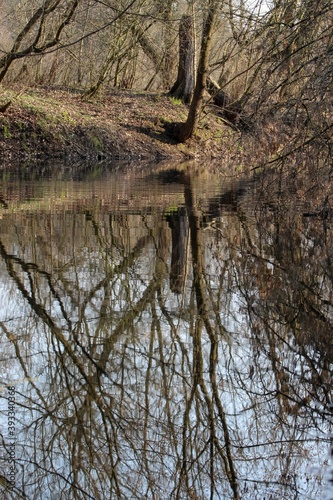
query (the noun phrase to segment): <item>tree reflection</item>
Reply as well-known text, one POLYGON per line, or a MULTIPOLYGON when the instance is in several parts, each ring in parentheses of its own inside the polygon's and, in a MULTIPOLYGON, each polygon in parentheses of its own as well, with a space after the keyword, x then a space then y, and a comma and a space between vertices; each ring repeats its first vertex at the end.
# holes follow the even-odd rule
POLYGON ((171 261, 170 280, 170 288, 173 293, 182 293, 184 286, 186 274, 188 257, 187 253, 188 247, 187 248, 188 236, 188 218, 186 212, 185 207, 180 207, 177 211, 170 214, 167 217, 171 229, 172 241, 171 261))
MULTIPOLYGON (((302 218, 298 213, 278 214, 259 202, 257 211, 246 207, 247 190, 238 184, 203 202, 196 178, 186 173, 180 180, 184 195, 184 207, 163 215, 163 211, 127 213, 91 208, 6 216, 1 219, 1 278, 2 384, 16 384, 16 489, 10 492, 5 481, 8 471, 8 454, 3 449, 1 486, 9 498, 41 498, 41 492, 53 492, 65 498, 201 498, 309 498, 320 494, 323 469, 309 469, 309 464, 325 466, 331 425, 332 315, 332 232, 329 222, 302 218)), ((2 424, 6 422, 6 395, 3 389, 2 424)), ((3 444, 8 437, 2 425, 3 444)))

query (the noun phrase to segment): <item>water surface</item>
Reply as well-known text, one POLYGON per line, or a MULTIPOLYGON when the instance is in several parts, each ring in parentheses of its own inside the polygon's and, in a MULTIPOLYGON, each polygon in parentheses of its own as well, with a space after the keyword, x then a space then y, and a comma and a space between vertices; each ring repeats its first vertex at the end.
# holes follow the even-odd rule
POLYGON ((297 499, 333 498, 330 492, 330 439, 332 428, 332 343, 333 300, 332 224, 329 218, 276 195, 275 185, 259 178, 247 182, 170 166, 149 171, 111 166, 88 168, 73 174, 72 169, 2 171, 0 186, 0 277, 1 487, 4 498, 125 499, 297 499))

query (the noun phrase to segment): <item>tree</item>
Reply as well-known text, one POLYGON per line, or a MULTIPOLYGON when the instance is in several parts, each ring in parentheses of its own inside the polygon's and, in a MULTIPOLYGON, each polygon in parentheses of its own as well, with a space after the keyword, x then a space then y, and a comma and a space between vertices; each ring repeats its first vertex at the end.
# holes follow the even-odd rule
POLYGON ((204 93, 207 83, 209 59, 212 33, 218 9, 219 0, 209 0, 207 16, 204 23, 201 46, 197 74, 196 84, 188 115, 187 121, 180 126, 177 138, 179 142, 185 142, 193 136, 197 128, 202 108, 204 93))
POLYGON ((40 54, 53 47, 59 45, 61 35, 64 29, 71 21, 78 6, 82 0, 45 0, 40 8, 36 9, 25 25, 18 34, 9 52, 0 58, 0 82, 3 80, 11 65, 15 60, 20 59, 32 54, 40 54), (53 12, 56 15, 52 16, 53 12))
POLYGON ((177 78, 169 93, 172 96, 183 100, 184 103, 190 103, 193 94, 194 86, 194 49, 195 51, 194 42, 193 17, 186 15, 184 15, 181 20, 179 28, 179 54, 178 73, 177 78))
POLYGON ((102 7, 98 6, 98 10, 101 20, 107 15, 117 19, 112 28, 101 34, 96 44, 97 48, 98 60, 92 75, 92 82, 85 94, 92 96, 105 84, 109 81, 116 87, 133 88, 137 79, 140 89, 150 89, 154 81, 159 80, 159 86, 166 88, 171 85, 174 60, 173 54, 174 46, 174 37, 172 29, 173 21, 173 1, 151 3, 147 0, 143 0, 135 5, 131 2, 128 9, 124 7, 120 16, 119 2, 112 2, 102 7), (139 73, 138 67, 142 66, 143 60, 145 67, 149 65, 152 70, 139 73))

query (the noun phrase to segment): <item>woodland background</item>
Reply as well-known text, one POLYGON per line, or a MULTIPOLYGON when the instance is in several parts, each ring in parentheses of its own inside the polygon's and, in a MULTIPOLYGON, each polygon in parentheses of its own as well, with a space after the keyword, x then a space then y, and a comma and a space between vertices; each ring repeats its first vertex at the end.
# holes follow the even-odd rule
POLYGON ((1 0, 0 45, 0 82, 7 87, 15 84, 48 86, 79 91, 89 98, 118 89, 168 92, 176 80, 179 49, 179 24, 184 15, 191 16, 194 39, 194 68, 198 67, 205 38, 205 28, 212 12, 211 43, 207 55, 207 76, 212 77, 227 95, 230 103, 235 103, 237 111, 245 116, 250 128, 262 135, 268 134, 272 149, 282 151, 285 158, 293 152, 308 150, 308 146, 315 147, 314 162, 329 160, 332 143, 331 137, 333 54, 332 2, 328 0, 276 0, 272 1, 200 0, 181 1, 123 0, 35 0, 31 1, 1 0))

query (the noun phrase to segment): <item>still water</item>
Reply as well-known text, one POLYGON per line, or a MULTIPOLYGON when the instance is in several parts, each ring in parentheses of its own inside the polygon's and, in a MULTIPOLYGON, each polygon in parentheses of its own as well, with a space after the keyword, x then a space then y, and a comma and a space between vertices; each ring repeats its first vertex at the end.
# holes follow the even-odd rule
POLYGON ((253 179, 248 182, 195 172, 188 167, 178 168, 168 165, 151 170, 118 166, 83 168, 74 174, 71 169, 0 171, 0 323, 1 455, 0 498, 55 499, 332 499, 330 448, 333 417, 332 382, 333 263, 332 256, 333 221, 316 213, 308 214, 305 202, 281 199, 275 190, 276 179, 253 179))

